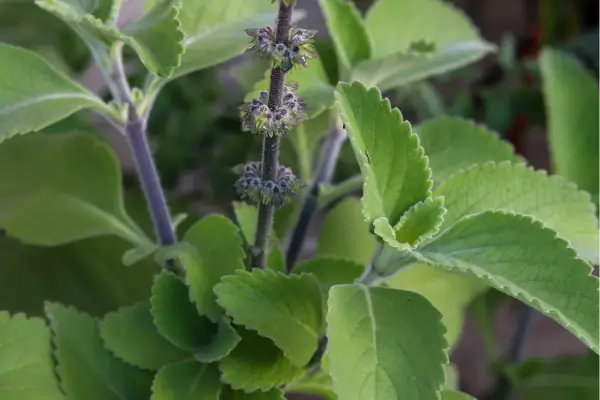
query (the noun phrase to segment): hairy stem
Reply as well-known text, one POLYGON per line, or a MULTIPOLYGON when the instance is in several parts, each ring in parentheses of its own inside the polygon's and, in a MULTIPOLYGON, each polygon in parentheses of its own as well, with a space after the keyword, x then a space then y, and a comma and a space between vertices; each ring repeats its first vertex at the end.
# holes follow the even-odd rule
MULTIPOLYGON (((251 268, 263 268, 266 262, 267 248, 273 223, 275 209, 273 205, 260 203, 258 211, 258 219, 251 260, 251 268)), ((269 137, 265 135, 263 140, 262 159, 262 181, 275 181, 278 166, 279 144, 279 137, 276 135, 269 137)), ((268 106, 272 111, 281 105, 285 80, 285 71, 279 67, 274 66, 271 71, 270 78, 269 95, 268 106)), ((277 18, 276 34, 275 43, 288 43, 293 11, 293 5, 287 6, 284 2, 280 0, 277 18)))
POLYGON ((132 100, 129 86, 123 66, 121 53, 122 45, 117 45, 112 50, 112 57, 114 61, 114 66, 111 77, 114 89, 112 94, 118 101, 128 105, 128 120, 125 126, 125 133, 141 184, 158 239, 160 245, 165 246, 176 244, 177 240, 164 194, 148 141, 146 129, 146 120, 139 116, 132 100))
POLYGON ((299 220, 294 228, 286 255, 286 264, 288 272, 292 270, 300 255, 311 223, 319 205, 319 185, 330 183, 332 178, 342 146, 347 137, 346 131, 337 126, 326 136, 316 173, 299 216, 299 220))

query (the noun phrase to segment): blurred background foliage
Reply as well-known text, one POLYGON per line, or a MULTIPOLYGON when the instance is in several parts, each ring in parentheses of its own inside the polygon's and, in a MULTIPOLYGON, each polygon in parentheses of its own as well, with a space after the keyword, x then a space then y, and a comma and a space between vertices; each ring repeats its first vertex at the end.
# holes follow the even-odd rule
MULTIPOLYGON (((598 78, 599 59, 598 0, 454 0, 471 17, 486 39, 496 42, 499 49, 497 54, 471 66, 386 93, 412 124, 441 115, 463 116, 485 124, 505 138, 535 167, 550 169, 544 100, 541 90, 538 56, 542 47, 549 46, 570 52, 598 78), (502 7, 504 3, 514 5, 516 23, 509 27, 497 26, 492 33, 487 24, 495 16, 485 18, 486 8, 502 7)), ((200 215, 210 211, 220 211, 231 215, 231 201, 237 199, 233 185, 237 178, 232 171, 233 166, 259 157, 260 139, 241 132, 238 107, 247 93, 263 78, 268 65, 255 58, 245 56, 219 66, 199 71, 169 83, 158 97, 148 123, 157 163, 174 213, 183 212, 193 215, 180 226, 181 231, 200 215)), ((151 258, 125 270, 121 264, 121 256, 128 245, 118 238, 97 238, 54 248, 25 246, 0 234, 0 309, 41 315, 44 298, 75 305, 93 315, 99 316, 119 306, 146 298, 155 267, 151 258), (119 285, 110 285, 116 275, 119 285)), ((58 68, 104 95, 105 90, 93 72, 92 61, 84 44, 63 22, 34 5, 32 0, 0 0, 0 41, 26 47, 41 53, 58 68)), ((533 360, 514 371, 514 385, 523 388, 523 399, 589 399, 592 392, 597 399, 598 357, 592 354, 586 357, 566 356, 549 364, 533 360), (555 379, 570 378, 585 383, 563 393, 549 385, 555 379)), ((124 165, 127 208, 131 215, 151 233, 144 203, 124 152, 118 152, 124 165)), ((321 29, 316 46, 330 82, 338 82, 336 57, 320 16, 309 14, 305 22, 321 29)), ((79 113, 47 129, 47 133, 79 130, 104 138, 111 125, 92 119, 88 113, 79 113)), ((359 172, 351 147, 346 143, 335 173, 336 182, 359 172)), ((295 210, 293 206, 281 210, 276 229, 281 238, 295 210)), ((287 139, 282 146, 282 163, 298 168, 291 142, 287 139)), ((134 63, 130 66, 132 83, 140 88, 145 76, 140 65, 134 63)), ((329 127, 326 123, 314 123, 305 129, 323 131, 329 127)), ((372 0, 354 0, 361 10, 367 9, 372 0)), ((461 385, 478 385, 479 374, 474 373, 470 382, 461 381, 461 385)), ((311 12, 318 9, 316 0, 301 0, 300 5, 309 3, 311 12)), ((464 356, 475 365, 474 371, 482 365, 464 356)), ((311 132, 317 138, 324 132, 311 132)), ((113 140, 117 149, 123 143, 113 140)))

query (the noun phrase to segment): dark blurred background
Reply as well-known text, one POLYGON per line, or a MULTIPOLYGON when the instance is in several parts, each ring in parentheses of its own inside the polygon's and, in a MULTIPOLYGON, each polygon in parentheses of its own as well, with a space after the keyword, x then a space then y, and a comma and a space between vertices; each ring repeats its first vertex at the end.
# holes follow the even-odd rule
MULTIPOLYGON (((452 114, 474 119, 497 131, 537 168, 549 169, 544 108, 535 65, 539 50, 544 46, 552 46, 571 52, 598 76, 598 0, 454 0, 455 4, 472 19, 484 38, 499 47, 499 52, 472 66, 387 94, 413 124, 440 114, 452 114)), ((230 171, 233 166, 250 159, 256 159, 260 148, 259 138, 241 133, 237 107, 246 93, 262 76, 265 66, 244 55, 218 67, 200 71, 170 83, 159 96, 149 122, 149 129, 162 179, 172 198, 185 210, 200 215, 214 210, 230 214, 230 201, 237 198, 232 185, 237 177, 230 171)), ((85 86, 106 97, 105 87, 83 43, 59 20, 29 2, 0 2, 0 41, 28 47, 41 53, 61 69, 76 77, 85 86)), ((460 380, 462 389, 484 400, 497 383, 487 361, 482 335, 470 318, 453 358, 460 371, 460 380)), ((525 345, 525 356, 552 359, 559 356, 585 353, 585 348, 576 339, 545 317, 535 313, 529 340, 525 345)), ((99 134, 106 133, 118 154, 125 172, 125 184, 134 190, 136 183, 123 139, 105 122, 89 114, 78 113, 54 129, 80 129, 99 134)), ((299 0, 299 7, 308 11, 303 27, 319 29, 317 47, 327 70, 336 70, 329 57, 332 47, 316 0, 299 0)), ((515 328, 517 311, 516 302, 504 301, 495 318, 495 337, 501 349, 506 347, 515 328)), ((350 148, 346 146, 336 172, 336 179, 347 178, 358 171, 350 148)), ((122 24, 139 16, 144 0, 128 0, 120 19, 122 24)), ((136 63, 130 65, 132 82, 141 84, 143 76, 136 63)), ((354 0, 361 11, 368 8, 371 0, 354 0)), ((283 158, 288 157, 284 147, 283 158)))

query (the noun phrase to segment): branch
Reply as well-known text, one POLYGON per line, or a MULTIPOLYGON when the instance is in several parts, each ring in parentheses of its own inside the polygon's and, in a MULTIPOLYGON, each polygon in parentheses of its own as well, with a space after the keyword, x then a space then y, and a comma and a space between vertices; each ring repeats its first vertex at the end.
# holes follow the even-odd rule
MULTIPOLYGON (((274 214, 275 209, 273 205, 260 203, 258 211, 258 217, 257 226, 251 259, 251 268, 262 268, 266 262, 267 247, 269 242, 271 229, 273 224, 274 214)), ((263 140, 262 159, 262 181, 275 181, 278 167, 279 144, 280 140, 278 135, 269 136, 265 135, 263 140)), ((282 98, 285 80, 285 73, 283 69, 275 65, 271 71, 270 80, 268 105, 271 110, 274 110, 282 104, 282 98)), ((277 21, 275 43, 288 43, 293 11, 294 4, 286 5, 284 1, 280 0, 277 21)))
POLYGON ((316 174, 300 214, 298 222, 293 230, 286 256, 286 262, 288 273, 292 270, 300 255, 311 223, 315 213, 319 207, 319 186, 330 182, 332 178, 342 146, 348 136, 345 130, 336 125, 336 126, 328 135, 325 140, 316 174))

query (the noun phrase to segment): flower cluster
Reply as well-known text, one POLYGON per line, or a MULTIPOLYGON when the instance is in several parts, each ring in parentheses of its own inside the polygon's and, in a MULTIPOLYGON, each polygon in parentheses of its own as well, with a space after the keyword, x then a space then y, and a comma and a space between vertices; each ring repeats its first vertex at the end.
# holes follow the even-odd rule
POLYGON ((290 31, 289 39, 289 43, 275 43, 275 33, 272 27, 266 27, 255 29, 247 29, 246 32, 252 39, 251 44, 246 51, 255 53, 261 56, 265 56, 269 55, 274 61, 276 65, 280 67, 286 72, 292 69, 295 64, 299 64, 305 67, 307 66, 307 59, 316 58, 316 52, 313 43, 313 38, 316 34, 316 30, 310 30, 293 27, 290 31))
POLYGON ((275 135, 281 136, 289 133, 292 128, 307 119, 306 107, 302 100, 296 96, 295 92, 299 86, 295 83, 291 83, 284 86, 284 92, 282 96, 282 105, 272 110, 267 105, 269 96, 267 91, 261 91, 258 98, 254 98, 249 102, 243 104, 239 109, 243 112, 242 119, 242 130, 251 132, 255 134, 263 134, 271 137, 275 135))
POLYGON ((238 166, 236 170, 241 176, 236 183, 236 189, 241 195, 242 199, 247 199, 256 204, 261 203, 266 204, 270 204, 277 208, 282 206, 291 201, 292 198, 302 187, 289 167, 280 166, 277 172, 276 181, 261 181, 262 170, 260 162, 252 162, 242 166, 238 166))

